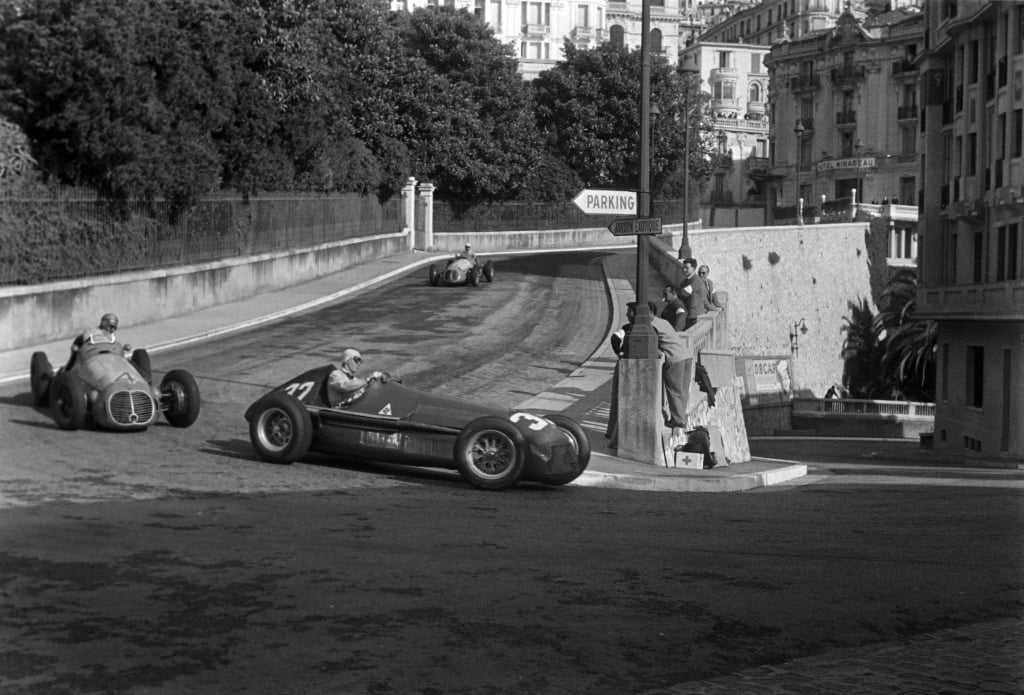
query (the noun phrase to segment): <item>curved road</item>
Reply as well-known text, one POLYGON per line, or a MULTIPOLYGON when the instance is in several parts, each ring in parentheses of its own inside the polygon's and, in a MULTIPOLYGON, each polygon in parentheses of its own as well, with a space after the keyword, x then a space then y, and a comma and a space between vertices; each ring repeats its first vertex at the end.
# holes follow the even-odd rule
MULTIPOLYGON (((44 501, 153 497, 193 490, 234 492, 338 485, 339 476, 319 470, 315 475, 287 473, 257 461, 242 414, 246 406, 269 389, 313 366, 338 361, 343 347, 356 345, 364 352, 366 370, 378 369, 401 375, 406 384, 419 389, 510 408, 554 384, 579 366, 606 337, 611 317, 603 265, 618 252, 592 252, 496 257, 496 281, 477 287, 430 287, 425 268, 336 303, 251 330, 154 354, 154 379, 173 368, 185 368, 197 378, 203 400, 199 420, 188 430, 173 429, 164 421, 142 433, 114 433, 91 429, 73 433, 57 430, 47 411, 31 407, 27 381, 0 387, 0 434, 6 463, 0 469, 0 506, 44 501)), ((131 326, 124 327, 122 339, 132 343, 131 326)), ((373 476, 355 475, 354 480, 374 484, 373 476)), ((53 364, 67 356, 49 355, 53 364)), ((630 267, 619 259, 611 267, 630 267)))

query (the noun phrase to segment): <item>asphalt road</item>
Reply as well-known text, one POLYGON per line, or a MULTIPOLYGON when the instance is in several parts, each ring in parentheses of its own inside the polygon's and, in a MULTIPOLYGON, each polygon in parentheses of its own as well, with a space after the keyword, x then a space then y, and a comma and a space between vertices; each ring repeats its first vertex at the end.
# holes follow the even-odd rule
POLYGON ((253 455, 240 410, 265 389, 314 364, 335 360, 342 345, 359 344, 372 367, 401 373, 407 383, 489 403, 518 402, 574 368, 603 336, 594 255, 508 260, 492 286, 427 291, 424 274, 272 327, 160 355, 157 371, 182 365, 197 374, 204 401, 199 423, 185 431, 161 425, 144 433, 60 432, 17 384, 0 389, 0 591, 0 693, 283 693, 616 695, 654 690, 702 692, 704 683, 769 666, 790 679, 776 691, 755 680, 726 692, 854 692, 867 675, 893 679, 908 669, 940 678, 930 692, 977 692, 988 683, 1024 684, 1018 651, 995 640, 957 643, 955 637, 913 663, 895 663, 892 650, 943 631, 996 632, 1007 618, 1024 615, 1024 568, 1019 535, 1024 509, 1022 490, 994 479, 983 485, 938 484, 924 475, 877 485, 831 460, 810 483, 749 494, 654 493, 571 486, 553 489, 525 485, 499 494, 474 490, 452 473, 334 463, 320 458, 284 468, 261 463, 253 455), (843 687, 818 689, 800 664, 848 664, 850 650, 870 655, 843 687))

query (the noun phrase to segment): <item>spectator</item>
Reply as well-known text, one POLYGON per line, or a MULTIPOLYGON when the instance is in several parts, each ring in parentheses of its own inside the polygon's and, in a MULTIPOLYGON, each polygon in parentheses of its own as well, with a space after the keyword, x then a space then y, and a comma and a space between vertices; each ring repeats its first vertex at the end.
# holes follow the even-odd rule
POLYGON ((717 298, 712 280, 709 277, 709 266, 705 265, 701 265, 698 270, 698 276, 703 280, 707 290, 707 295, 711 304, 720 309, 721 305, 717 298))
POLYGON ((65 367, 65 371, 70 370, 77 360, 78 355, 83 346, 110 344, 110 351, 123 355, 131 351, 131 346, 119 344, 115 335, 119 325, 119 320, 116 314, 106 312, 101 318, 97 330, 87 329, 72 342, 70 358, 65 367))
POLYGON ((335 408, 353 403, 365 393, 371 381, 376 379, 384 383, 388 382, 389 377, 385 372, 375 371, 366 379, 359 377, 358 372, 363 361, 360 351, 354 348, 347 348, 342 351, 341 367, 333 370, 328 378, 328 400, 330 405, 335 408))
POLYGON ((685 328, 687 330, 697 323, 697 318, 715 307, 708 297, 707 288, 696 273, 697 261, 693 258, 686 258, 683 262, 684 279, 680 285, 678 293, 684 300, 687 314, 685 328))
POLYGON ((686 316, 687 314, 685 304, 682 299, 680 299, 676 290, 672 285, 665 285, 662 295, 666 303, 661 310, 660 317, 672 325, 676 331, 681 331, 685 329, 686 316))

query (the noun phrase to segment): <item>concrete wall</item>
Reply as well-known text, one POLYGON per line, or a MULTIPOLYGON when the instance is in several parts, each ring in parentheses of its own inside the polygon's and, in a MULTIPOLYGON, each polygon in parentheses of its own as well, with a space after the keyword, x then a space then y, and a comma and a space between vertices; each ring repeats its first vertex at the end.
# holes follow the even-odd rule
MULTIPOLYGON (((796 394, 821 397, 833 382, 841 382, 844 319, 849 315, 848 303, 866 298, 873 311, 877 311, 875 300, 889 273, 884 260, 884 241, 880 262, 877 236, 872 235, 867 222, 852 222, 843 224, 704 229, 690 230, 690 244, 699 263, 709 265, 714 286, 728 292, 730 342, 738 355, 773 355, 790 353, 790 331, 794 324, 804 319, 808 333, 799 335, 798 353, 794 355, 793 381, 796 394)), ((674 259, 681 239, 675 225, 653 243, 662 251, 657 256, 655 269, 669 279, 681 277, 681 266, 674 259)))
POLYGON ((396 233, 343 241, 282 253, 251 256, 197 265, 82 279, 30 286, 0 287, 0 351, 71 337, 100 315, 116 306, 120 315, 131 317, 131 322, 137 324, 188 313, 198 309, 227 303, 263 292, 295 285, 372 259, 396 254, 409 249, 408 233, 396 233))

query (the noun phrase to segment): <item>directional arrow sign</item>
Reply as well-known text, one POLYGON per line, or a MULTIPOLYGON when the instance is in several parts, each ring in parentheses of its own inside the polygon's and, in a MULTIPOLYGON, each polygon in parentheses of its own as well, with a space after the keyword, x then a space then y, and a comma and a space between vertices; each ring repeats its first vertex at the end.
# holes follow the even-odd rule
POLYGON ((654 235, 661 234, 662 230, 662 221, 660 217, 654 218, 629 218, 616 220, 609 225, 608 229, 616 236, 639 235, 654 235))
POLYGON ((625 191, 590 189, 584 189, 572 200, 585 214, 602 215, 608 215, 637 214, 637 191, 625 191))

